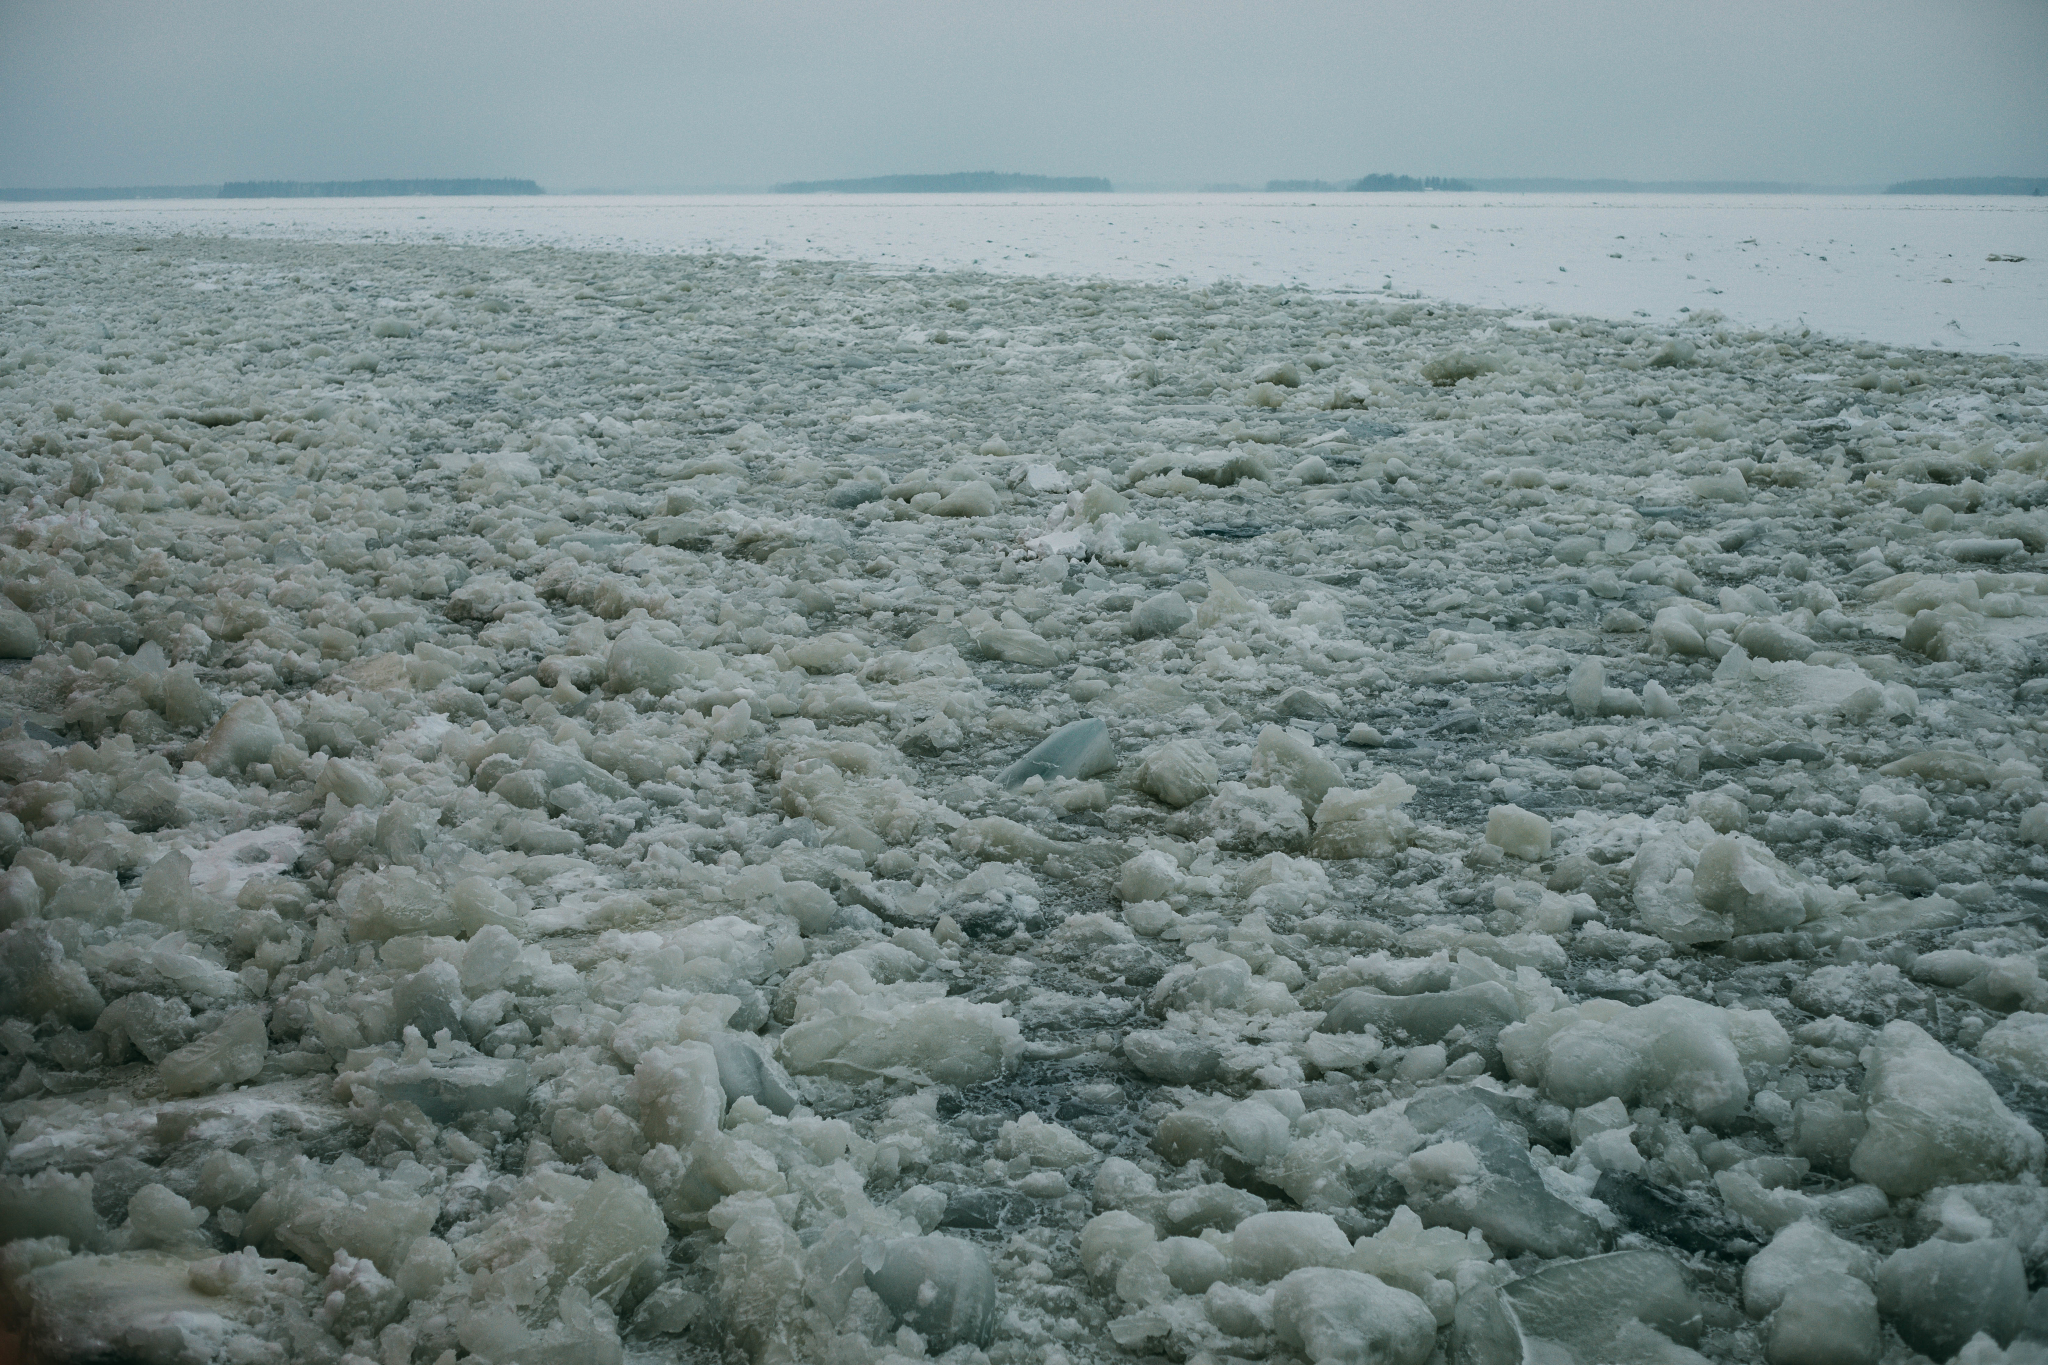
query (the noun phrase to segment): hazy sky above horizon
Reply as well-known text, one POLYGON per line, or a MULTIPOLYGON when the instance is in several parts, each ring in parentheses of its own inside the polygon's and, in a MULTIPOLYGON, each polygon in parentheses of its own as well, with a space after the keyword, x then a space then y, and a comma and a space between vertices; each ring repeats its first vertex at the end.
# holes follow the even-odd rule
POLYGON ((638 0, 370 0, 317 4, 289 0, 0 0, 0 186, 64 186, 203 183, 228 179, 525 176, 553 190, 764 185, 784 180, 986 169, 1107 177, 1123 186, 1351 176, 1377 171, 1429 175, 1773 180, 1849 184, 1932 176, 2048 173, 2048 3, 2043 0, 1721 0, 1707 5, 1583 0, 1431 6, 1369 2, 1008 3, 638 0))

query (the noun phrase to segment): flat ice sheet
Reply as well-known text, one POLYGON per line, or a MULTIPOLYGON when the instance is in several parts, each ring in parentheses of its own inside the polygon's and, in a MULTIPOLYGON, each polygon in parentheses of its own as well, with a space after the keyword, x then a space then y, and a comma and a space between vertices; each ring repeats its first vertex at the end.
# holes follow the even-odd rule
POLYGON ((45 227, 555 245, 639 251, 724 251, 778 258, 843 259, 889 266, 1203 283, 1223 278, 1324 291, 1387 290, 1492 307, 1670 320, 1683 309, 1714 309, 1745 325, 1798 327, 1890 345, 2027 355, 2048 354, 2048 201, 2026 198, 1864 196, 1335 194, 733 196, 181 201, 4 205, 0 221, 45 227))

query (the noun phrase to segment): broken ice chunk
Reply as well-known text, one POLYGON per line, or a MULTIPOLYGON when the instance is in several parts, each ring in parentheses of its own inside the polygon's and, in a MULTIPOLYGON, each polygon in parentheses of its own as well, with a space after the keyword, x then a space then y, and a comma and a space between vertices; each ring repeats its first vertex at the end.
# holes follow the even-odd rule
POLYGON ((1850 1160, 1854 1174, 1894 1197, 1919 1194, 1938 1185, 2015 1179, 2024 1171, 2038 1168, 2043 1158, 2043 1138, 2032 1126, 2011 1113, 1981 1075, 1914 1024, 1896 1020, 1887 1025, 1866 1057, 1867 1130, 1850 1160))
POLYGON ((1752 1318, 1763 1318, 1776 1310, 1788 1292, 1807 1276, 1820 1273, 1847 1274, 1867 1283, 1875 1279, 1877 1265, 1870 1252, 1835 1235, 1813 1220, 1800 1220, 1780 1229, 1768 1246, 1745 1264, 1742 1282, 1744 1307, 1752 1318))
POLYGON ((189 1008, 184 1000, 174 997, 167 999, 145 992, 133 992, 116 1000, 102 1011, 93 1028, 106 1037, 111 1061, 126 1060, 130 1047, 154 1065, 188 1041, 194 1028, 189 1008))
POLYGON ((1409 1117, 1418 1130, 1429 1130, 1435 1160, 1409 1160, 1401 1176, 1425 1225, 1467 1231, 1477 1228, 1489 1245, 1509 1253, 1532 1252, 1540 1256, 1581 1255, 1599 1248, 1600 1227, 1588 1216, 1550 1192, 1533 1163, 1526 1142, 1504 1125, 1481 1098, 1471 1091, 1431 1091, 1410 1105, 1409 1117))
POLYGON ((40 644, 41 638, 39 627, 31 616, 11 608, 0 609, 0 658, 17 659, 32 658, 40 644))
POLYGON ((1315 832, 1310 848, 1316 857, 1327 859, 1381 857, 1400 852, 1413 840, 1414 822, 1398 808, 1414 797, 1416 788, 1398 776, 1389 774, 1369 790, 1359 791, 1341 787, 1328 788, 1314 811, 1315 832))
POLYGON ((1055 730, 1025 755, 1003 771, 998 780, 1004 788, 1014 790, 1034 776, 1050 781, 1058 777, 1085 778, 1110 770, 1115 767, 1115 753, 1104 720, 1092 717, 1070 723, 1055 730))
POLYGON ((1511 856, 1534 862, 1547 857, 1551 846, 1551 827, 1546 819, 1515 805, 1509 804, 1493 807, 1489 813, 1485 837, 1487 843, 1497 846, 1511 856))
POLYGON ((2048 1014, 2020 1011, 2011 1014, 1984 1034, 1977 1047, 1978 1055, 2012 1074, 2029 1078, 2037 1082, 2048 1083, 2048 1014))
POLYGON ((187 1258, 165 1252, 140 1251, 119 1255, 76 1257, 41 1266, 21 1278, 14 1290, 39 1358, 54 1361, 118 1360, 151 1361, 211 1360, 225 1346, 230 1358, 260 1358, 270 1345, 246 1334, 239 1317, 246 1310, 228 1300, 206 1296, 190 1286, 187 1258))
POLYGON ((1770 1365, 1874 1365, 1881 1357, 1883 1342, 1876 1296, 1864 1281, 1835 1272, 1818 1271, 1803 1278, 1787 1294, 1771 1322, 1765 1357, 1770 1365))
POLYGON ((1800 878, 1760 844, 1741 836, 1725 835, 1707 846, 1694 869, 1693 890, 1700 903, 1713 913, 1731 915, 1735 936, 1776 932, 1796 927, 1807 919, 1807 908, 1800 878))
POLYGON ((91 1175, 71 1175, 52 1169, 26 1177, 0 1177, 0 1226, 8 1240, 59 1238, 80 1250, 100 1244, 101 1234, 93 1203, 94 1180, 91 1175))
POLYGON ((402 1029, 407 1026, 415 1027, 423 1038, 432 1038, 441 1030, 460 1033, 463 1008, 466 1003, 461 975, 455 965, 445 960, 436 960, 398 983, 391 993, 396 1026, 402 1029))
POLYGON ((1354 987, 1337 995, 1318 1030, 1327 1033, 1353 1033, 1370 1032, 1419 1044, 1437 1043, 1456 1030, 1490 1060, 1499 1056, 1495 1040, 1503 1026, 1517 1021, 1520 1016, 1513 994, 1496 982, 1483 982, 1453 990, 1397 996, 1381 994, 1367 987, 1354 987))
POLYGON ((1329 791, 1343 783, 1342 772, 1313 745, 1291 730, 1269 725, 1260 731, 1246 783, 1261 786, 1280 786, 1295 795, 1306 809, 1314 809, 1329 791))
POLYGON ((1152 1224, 1126 1211, 1113 1209, 1096 1215, 1083 1228, 1078 1241, 1078 1250, 1085 1270, 1091 1275, 1110 1279, 1131 1255, 1157 1241, 1157 1233, 1152 1224))
POLYGON ((1132 634, 1141 639, 1170 636, 1195 619, 1194 610, 1178 591, 1168 591, 1133 606, 1130 611, 1130 625, 1132 634))
POLYGON ((342 805, 352 807, 380 807, 389 797, 389 788, 370 768, 350 760, 335 758, 325 764, 315 784, 315 797, 321 799, 332 794, 342 805))
POLYGON ((930 509, 934 516, 966 518, 990 516, 998 509, 998 498, 994 490, 986 481, 974 480, 963 485, 946 495, 930 509))
POLYGON ((1355 1363, 1359 1365, 1421 1365, 1431 1357, 1436 1340, 1436 1318, 1420 1298, 1358 1271, 1330 1268, 1307 1268, 1290 1273, 1275 1290, 1272 1310, 1274 1335, 1312 1361, 1355 1363))
POLYGON ((1255 1214, 1241 1221, 1233 1231, 1230 1256, 1233 1278, 1261 1283, 1281 1279, 1302 1268, 1343 1266, 1351 1255, 1351 1243, 1330 1215, 1316 1212, 1282 1211, 1255 1214))
POLYGON ((175 1096, 202 1094, 222 1086, 252 1079, 261 1071, 268 1046, 268 1037, 262 1015, 254 1010, 237 1014, 208 1035, 164 1057, 158 1069, 167 1094, 175 1096))
POLYGON ((2016 1245, 2008 1238, 1990 1238, 1964 1243, 1935 1239, 1893 1253, 1877 1271, 1878 1308, 1909 1346, 1936 1360, 1948 1360, 1981 1331, 2001 1346, 2011 1343, 2025 1319, 2028 1297, 2025 1269, 2016 1245))
POLYGON ((819 1074, 856 1082, 884 1075, 922 1075, 942 1084, 975 1084, 997 1077, 1022 1048, 1020 1024, 1003 1016, 999 1007, 948 998, 912 1003, 850 1009, 843 1013, 817 1013, 801 1020, 782 1035, 781 1050, 785 1064, 798 1075, 819 1074))
POLYGON ((1139 769, 1136 786, 1172 808, 1183 808, 1213 791, 1220 774, 1215 760, 1198 741, 1181 739, 1158 747, 1146 755, 1139 769))
POLYGON ((176 1249, 180 1247, 207 1245, 208 1239, 200 1230, 209 1215, 207 1209, 195 1207, 162 1184, 148 1183, 130 1197, 127 1206, 128 1220, 122 1231, 125 1245, 132 1249, 176 1249))
POLYGON ((1654 1251, 1623 1251, 1548 1266, 1499 1290, 1479 1286, 1459 1300, 1453 1330, 1453 1358, 1476 1365, 1516 1365, 1525 1360, 1571 1359, 1586 1365, 1596 1361, 1698 1358, 1671 1348, 1699 1343, 1705 1318, 1680 1266, 1669 1257, 1654 1251), (1647 1342, 1617 1342, 1633 1327, 1654 1329, 1647 1342), (1644 1351, 1626 1350, 1631 1344, 1649 1347, 1644 1351), (1666 1339, 1657 1350, 1658 1334, 1666 1339), (1554 1343, 1547 1352, 1540 1343, 1554 1343))
POLYGON ((864 1273, 867 1285, 897 1319, 923 1336, 929 1349, 940 1352, 962 1342, 984 1347, 992 1340, 997 1323, 996 1283, 984 1252, 970 1243, 939 1234, 893 1240, 882 1249, 879 1264, 864 1273))
POLYGON ((743 1096, 756 1100, 776 1115, 787 1116, 797 1103, 787 1076, 779 1064, 765 1055, 751 1037, 723 1031, 712 1036, 710 1043, 715 1059, 719 1081, 728 1105, 743 1096))
POLYGON ((234 704, 213 727, 200 752, 200 761, 214 774, 239 771, 248 765, 268 760, 273 749, 284 742, 283 732, 269 706, 258 698, 248 697, 234 704))
POLYGON ((1220 1068, 1221 1056, 1216 1048, 1193 1035, 1177 1030, 1141 1030, 1126 1034, 1123 1040, 1124 1053, 1140 1072, 1162 1083, 1176 1085, 1197 1085, 1213 1080, 1220 1068))
POLYGON ((656 696, 667 695, 688 670, 688 661, 682 652, 654 640, 645 630, 634 628, 622 633, 612 644, 607 657, 607 688, 616 693, 629 693, 643 688, 656 696))
POLYGON ((533 1084, 529 1069, 524 1061, 484 1057, 464 1043, 451 1041, 428 1050, 416 1058, 391 1062, 381 1059, 364 1073, 344 1073, 350 1084, 370 1090, 388 1102, 410 1102, 435 1123, 451 1123, 472 1112, 502 1109, 515 1114, 524 1109, 533 1084))
POLYGON ((974 638, 979 651, 985 659, 1049 668, 1062 662, 1067 657, 1063 649, 1029 629, 1006 625, 988 625, 977 632, 974 638))
POLYGON ((1796 660, 1804 661, 1818 649, 1817 644, 1810 638, 1782 624, 1753 619, 1744 623, 1735 636, 1735 642, 1753 657, 1778 661, 1796 660))
POLYGON ((1258 852, 1301 849, 1309 840, 1309 823, 1300 798, 1283 786, 1247 787, 1244 783, 1222 782, 1208 811, 1214 835, 1219 846, 1235 851, 1258 852))

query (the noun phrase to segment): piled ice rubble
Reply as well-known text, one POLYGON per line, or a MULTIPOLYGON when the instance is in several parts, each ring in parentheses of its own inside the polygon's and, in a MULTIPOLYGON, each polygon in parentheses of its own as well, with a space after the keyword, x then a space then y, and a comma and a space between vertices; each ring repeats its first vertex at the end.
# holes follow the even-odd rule
POLYGON ((507 1364, 561 1360, 1515 1362, 2048 1360, 2048 986, 2041 979, 2048 898, 2048 380, 2040 364, 1751 333, 1705 313, 1670 326, 1492 315, 1406 300, 916 275, 740 260, 7 234, 0 332, 0 784, 0 1314, 43 1360, 507 1364))

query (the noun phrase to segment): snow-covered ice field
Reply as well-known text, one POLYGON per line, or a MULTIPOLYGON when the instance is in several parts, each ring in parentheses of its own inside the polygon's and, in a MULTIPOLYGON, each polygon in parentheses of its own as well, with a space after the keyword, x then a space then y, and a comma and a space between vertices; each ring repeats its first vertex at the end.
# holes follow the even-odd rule
POLYGON ((1489 236, 1483 204, 1401 204, 1393 293, 1315 207, 1245 200, 1159 230, 1058 231, 1060 204, 1016 207, 1001 259, 963 256, 988 206, 933 206, 923 225, 860 203, 631 204, 493 204, 8 208, 0 240, 0 712, 0 1034, 0 1321, 44 1361, 225 1362, 1200 1362, 2029 1362, 2048 1352, 2048 983, 2048 368, 2039 353, 2039 209, 1915 206, 1845 256, 1693 203, 1632 204, 1620 263, 1562 229, 1489 236), (1967 338, 1933 350, 1923 274, 1938 268, 1967 338))
POLYGON ((1339 194, 1312 195, 826 196, 557 197, 518 199, 216 201, 0 205, 0 223, 128 231, 553 245, 604 250, 722 252, 782 259, 857 260, 899 267, 1204 284, 1224 280, 1332 291, 1397 291, 1491 308, 1558 311, 1669 322, 1683 310, 1715 309, 1747 325, 1810 328, 1845 339, 1966 351, 2048 356, 2048 202, 2040 199, 1870 196, 1339 194))

